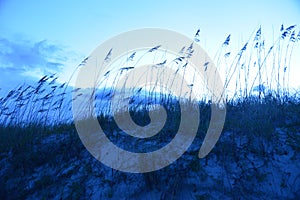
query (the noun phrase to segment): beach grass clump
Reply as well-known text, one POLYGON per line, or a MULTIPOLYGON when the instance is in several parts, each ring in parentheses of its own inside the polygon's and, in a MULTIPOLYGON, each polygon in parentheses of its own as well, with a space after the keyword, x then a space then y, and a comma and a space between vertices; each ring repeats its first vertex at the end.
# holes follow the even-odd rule
MULTIPOLYGON (((296 25, 280 28, 277 38, 270 44, 264 36, 262 27, 258 27, 249 38, 235 53, 231 46, 233 35, 228 35, 217 52, 215 62, 224 82, 221 98, 217 99, 207 88, 207 83, 197 80, 196 71, 189 67, 189 58, 194 54, 193 47, 194 43, 199 43, 200 31, 196 33, 194 42, 182 48, 178 54, 170 60, 161 49, 159 44, 142 52, 130 52, 122 64, 107 71, 96 80, 94 88, 75 88, 69 85, 76 71, 85 66, 88 57, 79 65, 66 83, 59 83, 57 74, 45 75, 33 85, 25 84, 18 86, 0 98, 0 157, 10 157, 10 162, 19 177, 28 174, 45 164, 58 167, 62 162, 78 158, 85 150, 75 129, 71 103, 82 98, 82 115, 76 122, 86 126, 90 120, 97 120, 107 137, 115 144, 126 150, 141 153, 157 150, 170 142, 175 136, 183 120, 181 112, 188 113, 186 121, 199 121, 196 138, 188 151, 177 161, 169 167, 158 171, 143 174, 147 190, 156 189, 165 182, 169 182, 171 194, 175 194, 180 182, 188 171, 199 172, 201 181, 218 179, 205 172, 211 161, 235 164, 238 170, 234 171, 225 166, 222 175, 224 179, 231 179, 230 188, 225 188, 234 197, 241 192, 252 194, 253 190, 248 183, 252 181, 263 183, 269 179, 269 172, 262 171, 263 165, 257 166, 253 159, 246 156, 251 155, 262 160, 263 164, 270 164, 274 154, 287 155, 287 149, 280 149, 285 144, 295 152, 291 159, 297 160, 300 148, 300 91, 290 85, 290 76, 294 67, 291 62, 293 50, 300 41, 300 33, 296 33, 296 25), (200 160, 196 158, 211 121, 212 106, 226 106, 227 114, 220 141, 210 153, 211 157, 200 160), (128 135, 125 131, 136 131, 156 121, 150 116, 161 116, 162 108, 167 117, 164 125, 158 134, 149 138, 135 138, 128 135), (145 79, 153 84, 148 87, 129 84, 132 80, 128 74, 142 64, 146 57, 153 57, 153 66, 149 66, 145 72, 145 79), (126 130, 121 129, 116 119, 127 122, 129 116, 135 125, 126 130), (165 88, 180 88, 178 95, 165 88), (166 71, 167 65, 173 69, 173 75, 166 71), (200 114, 199 119, 195 119, 197 109, 200 114), (162 174, 168 174, 171 179, 167 180, 162 174), (232 178, 227 174, 236 174, 232 178)), ((37 190, 42 190, 54 184, 57 180, 49 175, 45 175, 35 182, 37 190)), ((69 186, 75 191, 74 199, 85 193, 77 182, 69 186)), ((103 63, 107 65, 114 50, 110 49, 103 63)), ((204 75, 209 71, 210 63, 205 63, 203 67, 204 75)), ((8 181, 14 174, 10 173, 4 176, 8 181)), ((199 199, 206 198, 208 194, 198 194, 199 199)), ((107 196, 112 198, 114 190, 110 189, 107 196)), ((284 180, 281 187, 288 188, 288 184, 284 180)), ((111 171, 112 177, 122 172, 111 171)), ((94 169, 90 166, 85 166, 90 172, 94 169)), ((109 185, 113 189, 113 181, 109 181, 109 185)), ((28 190, 23 196, 29 195, 28 190)), ((222 184, 220 179, 216 183, 222 184)), ((7 189, 10 193, 14 189, 7 189)))

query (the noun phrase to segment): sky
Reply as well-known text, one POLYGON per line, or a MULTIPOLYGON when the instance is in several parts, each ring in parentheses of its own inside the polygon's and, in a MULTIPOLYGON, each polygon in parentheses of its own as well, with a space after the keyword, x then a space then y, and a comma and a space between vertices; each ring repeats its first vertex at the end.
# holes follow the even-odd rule
MULTIPOLYGON (((90 0, 84 1, 68 0, 62 1, 56 0, 48 1, 42 0, 38 1, 30 0, 0 0, 0 94, 9 90, 22 83, 36 81, 45 74, 56 73, 60 76, 59 81, 65 82, 79 63, 86 57, 99 45, 106 40, 123 32, 146 27, 152 27, 169 29, 183 34, 192 38, 199 27, 201 31, 201 45, 212 57, 227 36, 231 33, 232 45, 238 49, 261 24, 264 34, 268 39, 273 40, 273 33, 278 30, 283 23, 286 27, 297 23, 300 29, 300 0, 267 0, 263 1, 259 0, 244 1, 230 0, 225 1, 217 0, 206 1, 198 0, 167 0, 163 1, 157 0, 146 1, 136 0, 123 1, 119 0, 103 1, 90 0)), ((294 54, 300 53, 299 47, 294 54)), ((294 63, 298 64, 299 60, 295 59, 294 63)))

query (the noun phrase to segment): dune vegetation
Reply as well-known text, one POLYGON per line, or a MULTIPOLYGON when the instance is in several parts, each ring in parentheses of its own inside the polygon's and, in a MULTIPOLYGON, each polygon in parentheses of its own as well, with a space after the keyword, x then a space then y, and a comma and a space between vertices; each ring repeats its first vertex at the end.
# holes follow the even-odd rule
MULTIPOLYGON (((92 97, 95 102, 95 114, 102 128, 111 141, 129 151, 134 146, 137 152, 153 151, 170 142, 177 132, 181 119, 180 108, 199 109, 200 113, 199 126, 195 140, 187 152, 179 159, 171 165, 158 171, 142 174, 125 173, 108 168, 91 156, 81 143, 74 124, 72 110, 72 101, 87 94, 85 89, 70 87, 72 76, 67 83, 58 83, 56 74, 46 75, 33 85, 24 84, 16 87, 0 99, 0 195, 0 199, 51 198, 102 198, 115 199, 119 198, 136 199, 144 197, 148 199, 181 199, 187 195, 192 199, 213 199, 217 198, 238 199, 296 198, 300 196, 300 91, 289 86, 289 78, 292 71, 291 60, 294 48, 300 42, 300 33, 296 32, 296 25, 285 27, 281 26, 277 37, 272 43, 263 37, 261 26, 256 30, 235 54, 230 51, 231 35, 227 36, 217 52, 214 61, 220 73, 224 75, 224 104, 227 110, 226 119, 220 139, 210 154, 203 159, 198 159, 198 152, 209 125, 211 115, 212 97, 203 95, 194 100, 189 93, 176 96, 162 91, 158 81, 150 88, 135 87, 130 90, 134 95, 128 99, 130 115, 135 123, 141 126, 151 123, 149 111, 155 111, 154 103, 162 105, 166 109, 167 121, 160 133, 148 139, 134 139, 119 128, 114 119, 114 115, 122 115, 126 110, 119 109, 113 112, 110 107, 111 99, 127 89, 125 85, 117 89, 118 79, 132 69, 126 64, 107 72, 100 78, 92 97)), ((180 56, 172 60, 175 70, 174 77, 166 77, 170 85, 174 84, 175 74, 179 73, 184 77, 189 55, 193 53, 192 44, 181 52, 180 56)), ((142 58, 135 52, 128 56, 127 60, 135 61, 136 66, 142 58)), ((197 81, 192 78, 189 87, 191 92, 195 92, 197 81)), ((151 56, 161 47, 156 46, 144 53, 151 56)), ((155 64, 162 67, 168 62, 164 58, 155 64)), ((85 66, 86 59, 75 70, 85 66)), ((199 42, 199 37, 196 33, 194 43, 199 42)), ((150 68, 147 75, 154 77, 150 68)), ((205 74, 207 65, 203 65, 205 74)))

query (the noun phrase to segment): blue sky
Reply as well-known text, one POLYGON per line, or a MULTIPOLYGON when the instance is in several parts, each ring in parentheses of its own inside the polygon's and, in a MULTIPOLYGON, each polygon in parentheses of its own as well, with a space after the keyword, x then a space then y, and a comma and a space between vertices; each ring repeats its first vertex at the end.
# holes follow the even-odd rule
POLYGON ((186 35, 192 37, 197 29, 201 27, 201 45, 212 56, 228 34, 232 34, 232 44, 238 48, 246 41, 252 32, 262 25, 265 36, 273 40, 273 30, 278 31, 281 24, 289 25, 296 24, 300 25, 300 0, 294 0, 278 1, 280 0, 252 1, 223 1, 219 0, 205 1, 198 0, 193 1, 189 0, 185 1, 170 0, 162 1, 157 0, 145 1, 137 0, 121 1, 62 1, 54 0, 50 1, 16 0, 0 0, 0 86, 2 92, 26 81, 36 80, 46 73, 58 72, 61 76, 61 81, 65 81, 75 67, 100 44, 107 39, 117 34, 134 29, 148 27, 154 27, 170 29, 186 35))

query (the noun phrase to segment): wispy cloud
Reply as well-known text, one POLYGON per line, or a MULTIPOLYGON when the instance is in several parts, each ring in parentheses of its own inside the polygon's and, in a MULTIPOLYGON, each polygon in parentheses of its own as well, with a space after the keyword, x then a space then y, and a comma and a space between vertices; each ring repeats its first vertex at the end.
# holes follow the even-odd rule
POLYGON ((46 74, 59 73, 63 71, 68 62, 73 59, 76 55, 65 48, 61 45, 53 44, 45 40, 34 42, 27 40, 19 39, 21 40, 10 40, 6 38, 0 38, 0 88, 5 89, 8 87, 14 87, 25 82, 30 82, 34 81, 38 79, 42 76, 46 74))
POLYGON ((42 72, 49 73, 59 71, 64 64, 66 62, 67 58, 63 56, 63 51, 62 47, 53 44, 49 44, 46 39, 38 42, 33 42, 21 40, 19 41, 11 41, 4 38, 0 38, 0 69, 15 72, 21 72, 34 71, 39 68, 42 72))

